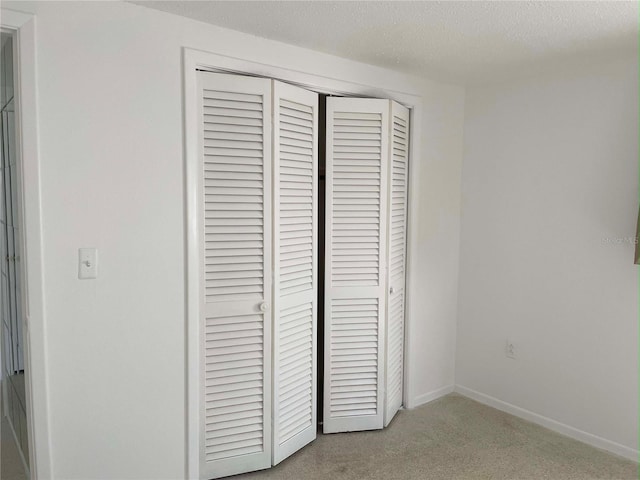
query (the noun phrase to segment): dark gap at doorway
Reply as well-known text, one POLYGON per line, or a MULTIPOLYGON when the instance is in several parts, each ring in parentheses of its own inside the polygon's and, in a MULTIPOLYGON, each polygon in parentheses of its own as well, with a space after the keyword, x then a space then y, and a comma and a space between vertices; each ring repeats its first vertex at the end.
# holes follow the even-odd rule
POLYGON ((324 290, 325 268, 325 202, 326 180, 326 94, 319 94, 318 135, 318 217, 317 221, 318 229, 318 259, 317 263, 318 273, 317 283, 318 287, 317 310, 317 422, 320 426, 323 421, 323 391, 324 369, 324 290))

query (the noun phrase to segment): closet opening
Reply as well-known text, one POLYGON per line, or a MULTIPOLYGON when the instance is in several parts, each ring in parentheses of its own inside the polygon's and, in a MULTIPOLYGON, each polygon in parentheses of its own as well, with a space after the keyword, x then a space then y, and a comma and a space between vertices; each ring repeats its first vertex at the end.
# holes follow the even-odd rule
POLYGON ((186 102, 188 221, 189 342, 190 446, 190 465, 200 478, 217 478, 275 466, 314 440, 318 434, 383 429, 402 405, 404 297, 409 129, 409 109, 392 100, 335 95, 264 77, 197 71, 186 102))

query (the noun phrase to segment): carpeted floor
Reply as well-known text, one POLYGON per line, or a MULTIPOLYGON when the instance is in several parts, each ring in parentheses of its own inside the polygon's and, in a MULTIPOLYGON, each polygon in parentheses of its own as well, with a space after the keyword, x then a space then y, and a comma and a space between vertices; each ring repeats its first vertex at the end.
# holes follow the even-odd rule
POLYGON ((21 458, 8 422, 7 418, 1 415, 1 409, 0 411, 0 479, 5 480, 27 480, 27 478, 21 458))
POLYGON ((232 477, 234 480, 265 479, 298 480, 407 480, 526 479, 539 480, 638 479, 638 464, 592 447, 456 394, 452 394, 413 410, 400 412, 387 429, 381 431, 327 435, 319 434, 317 440, 273 469, 232 477))

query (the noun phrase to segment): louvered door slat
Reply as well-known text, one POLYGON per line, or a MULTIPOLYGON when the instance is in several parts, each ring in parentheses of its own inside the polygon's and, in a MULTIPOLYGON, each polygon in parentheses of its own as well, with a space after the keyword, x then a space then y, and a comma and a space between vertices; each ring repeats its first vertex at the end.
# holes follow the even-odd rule
POLYGON ((377 406, 378 392, 378 382, 369 384, 367 389, 352 390, 352 385, 346 385, 340 382, 345 379, 364 380, 377 380, 378 374, 378 329, 379 307, 377 299, 371 299, 365 304, 360 302, 359 309, 354 308, 352 299, 335 299, 332 303, 331 320, 332 318, 331 355, 330 411, 332 418, 363 415, 363 411, 375 415, 377 406))
POLYGON ((274 81, 274 200, 274 316, 274 406, 273 461, 275 465, 314 439, 316 435, 316 315, 317 201, 317 130, 318 94, 274 81))
POLYGON ((391 122, 392 130, 389 178, 389 208, 388 271, 389 297, 387 305, 386 360, 386 371, 385 426, 389 424, 395 414, 402 407, 403 395, 403 379, 405 303, 406 235, 409 135, 409 110, 392 101, 391 110, 391 122))
POLYGON ((271 463, 271 314, 260 306, 269 302, 271 295, 271 81, 200 72, 198 76, 201 162, 199 231, 201 236, 201 395, 200 478, 215 478, 268 467, 271 463))
POLYGON ((325 316, 325 379, 323 427, 325 433, 383 428, 383 424, 385 291, 387 200, 389 102, 384 100, 329 98, 327 102, 327 180, 326 203, 327 226, 326 231, 325 316))

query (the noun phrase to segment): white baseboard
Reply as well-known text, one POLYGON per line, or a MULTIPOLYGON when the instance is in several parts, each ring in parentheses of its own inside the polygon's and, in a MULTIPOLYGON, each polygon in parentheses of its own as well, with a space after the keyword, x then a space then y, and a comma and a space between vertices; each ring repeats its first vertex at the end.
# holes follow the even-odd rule
POLYGON ((516 406, 469 388, 459 385, 455 385, 454 391, 462 395, 489 406, 537 424, 564 435, 587 444, 616 454, 633 461, 638 462, 640 452, 629 447, 586 432, 541 415, 516 406))
POLYGON ((419 395, 411 400, 407 406, 407 408, 414 408, 430 402, 435 400, 454 391, 454 385, 450 385, 432 391, 424 394, 419 395))

